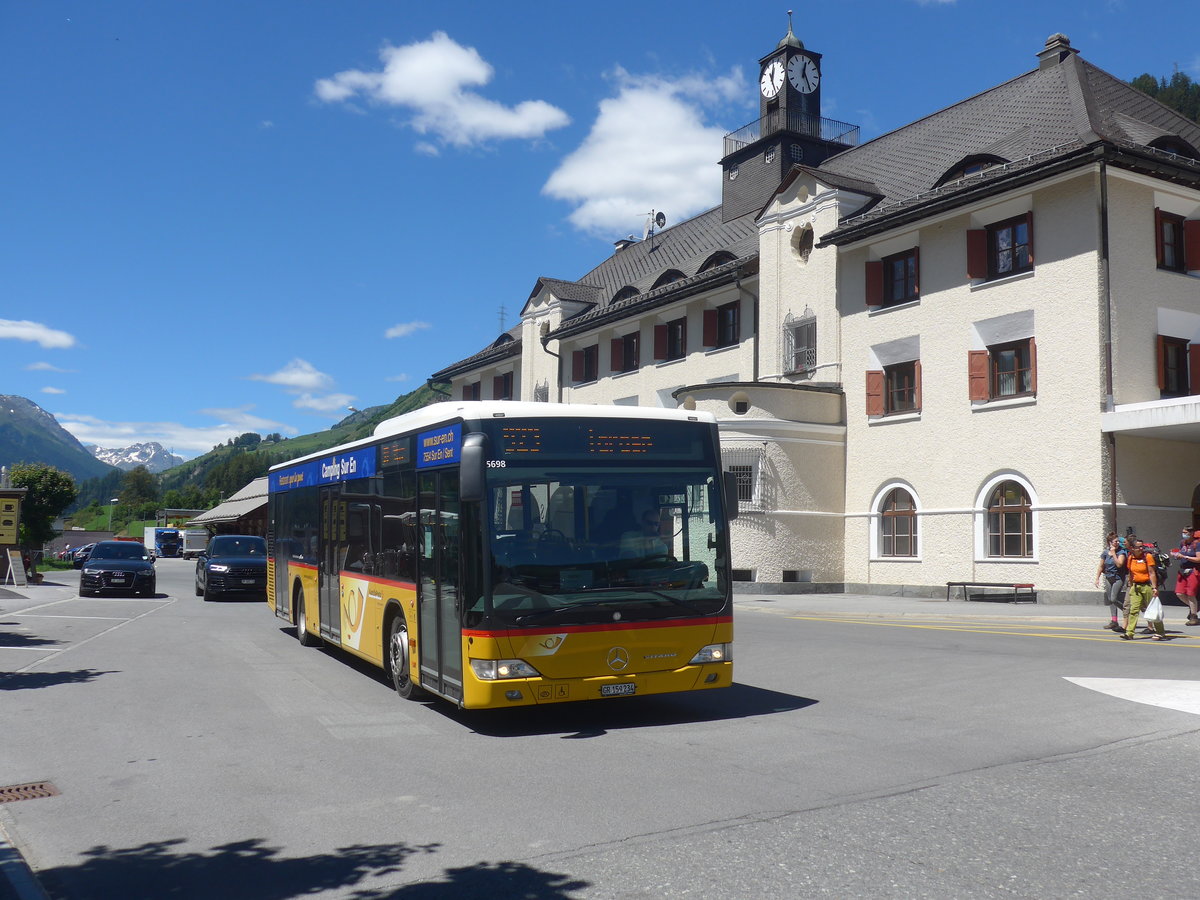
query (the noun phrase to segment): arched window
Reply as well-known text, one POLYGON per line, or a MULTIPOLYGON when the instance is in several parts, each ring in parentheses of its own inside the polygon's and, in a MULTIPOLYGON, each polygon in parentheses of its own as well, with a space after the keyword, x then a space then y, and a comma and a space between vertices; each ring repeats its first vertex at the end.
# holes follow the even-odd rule
POLYGON ((609 306, 640 295, 638 289, 632 286, 627 285, 618 290, 609 302, 609 306))
POLYGON ((1187 142, 1176 136, 1162 136, 1150 142, 1149 147, 1179 156, 1195 160, 1200 160, 1200 153, 1187 142))
POLYGON ((986 154, 974 154, 966 157, 950 169, 936 182, 935 187, 973 175, 995 166, 1004 164, 1008 161, 998 156, 986 154))
POLYGON ((988 496, 986 512, 986 555, 992 558, 1028 558, 1033 556, 1034 535, 1032 506, 1029 495, 1021 484, 1013 480, 1005 480, 996 485, 988 496))
POLYGON ((733 254, 727 251, 717 251, 710 255, 699 268, 698 272, 704 272, 723 264, 734 261, 736 258, 733 254))
POLYGON ((916 505, 911 494, 903 488, 894 488, 886 496, 880 510, 879 527, 879 556, 884 557, 914 557, 918 556, 916 505))
POLYGON ((671 269, 662 273, 654 283, 651 289, 659 288, 663 286, 683 279, 686 277, 682 271, 671 269))

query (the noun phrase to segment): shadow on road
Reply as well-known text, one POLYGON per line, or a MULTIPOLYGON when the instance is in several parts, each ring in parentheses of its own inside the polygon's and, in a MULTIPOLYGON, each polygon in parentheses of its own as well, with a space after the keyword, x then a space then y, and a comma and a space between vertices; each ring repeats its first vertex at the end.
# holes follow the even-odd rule
MULTIPOLYGON (((279 849, 266 846, 262 839, 250 839, 213 847, 208 853, 181 850, 184 839, 172 839, 121 849, 101 845, 84 852, 81 863, 40 870, 37 877, 52 896, 64 898, 221 898, 227 900, 283 900, 350 888, 367 879, 400 872, 411 855, 436 853, 440 845, 356 845, 302 858, 281 858, 279 849)), ((439 882, 383 888, 362 888, 346 895, 361 900, 422 900, 426 898, 500 897, 571 898, 567 892, 587 888, 589 883, 517 863, 486 863, 447 870, 439 882)))
POLYGON ((117 670, 108 671, 91 669, 56 672, 25 672, 0 674, 0 691, 10 691, 42 688, 65 684, 85 683, 107 674, 114 674, 117 670))
POLYGON ((613 730, 729 720, 794 711, 816 704, 817 700, 736 683, 727 689, 636 698, 625 698, 486 711, 462 711, 446 705, 440 705, 446 715, 481 735, 496 737, 515 737, 539 734, 561 734, 564 739, 580 739, 601 736, 613 730))
MULTIPOLYGON (((21 633, 7 632, 0 632, 0 648, 28 648, 55 645, 61 643, 56 640, 37 637, 21 633)), ((15 623, 0 623, 1 624, 17 624, 15 623)))

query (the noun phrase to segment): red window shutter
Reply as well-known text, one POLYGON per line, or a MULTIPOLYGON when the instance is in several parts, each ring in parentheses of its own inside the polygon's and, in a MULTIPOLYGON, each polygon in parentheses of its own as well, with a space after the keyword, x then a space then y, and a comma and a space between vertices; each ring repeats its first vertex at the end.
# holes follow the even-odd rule
POLYGON ((1189 394, 1200 394, 1200 345, 1193 344, 1188 347, 1189 379, 1189 394))
POLYGON ((1027 235, 1029 260, 1030 266, 1033 266, 1035 262, 1034 251, 1035 244, 1034 237, 1033 213, 1031 211, 1026 214, 1027 235))
POLYGON ((654 356, 655 360, 665 360, 668 352, 668 329, 666 324, 659 324, 654 327, 654 356))
POLYGON ((1185 267, 1186 271, 1195 271, 1200 270, 1200 219, 1193 219, 1184 221, 1184 245, 1185 267))
POLYGON ((718 342, 718 312, 714 309, 707 309, 703 311, 703 345, 706 347, 715 347, 718 342))
POLYGON ((913 249, 914 257, 914 293, 918 299, 920 295, 920 261, 919 246, 913 249))
POLYGON ((1154 214, 1156 260, 1157 266, 1162 266, 1164 261, 1163 235, 1162 212, 1160 208, 1155 208, 1154 214))
POLYGON ((914 389, 915 409, 919 412, 922 408, 922 369, 920 360, 914 361, 914 389))
POLYGON ((505 379, 503 375, 493 377, 493 387, 492 391, 493 399, 499 399, 503 398, 504 392, 505 379))
POLYGON ((884 274, 882 261, 867 261, 865 265, 866 305, 870 307, 877 307, 882 305, 883 299, 884 274))
POLYGON ((871 416, 882 416, 884 412, 885 375, 883 371, 870 371, 866 371, 866 415, 871 416))
POLYGON ((969 229, 966 234, 967 238, 967 278, 972 279, 986 279, 988 274, 987 257, 987 234, 985 229, 969 229))
POLYGON ((579 382, 583 380, 585 371, 585 355, 583 350, 573 351, 572 358, 572 378, 574 382, 579 382))
POLYGON ((624 371, 624 342, 622 338, 613 338, 610 342, 610 367, 613 372, 620 372, 624 371))
POLYGON ((1160 390, 1165 390, 1167 382, 1166 375, 1166 350, 1164 338, 1161 334, 1156 337, 1156 366, 1158 386, 1160 390))
POLYGON ((1030 390, 1035 395, 1037 391, 1037 352, 1035 339, 1032 336, 1029 340, 1030 390))
POLYGON ((990 387, 989 370, 990 358, 987 350, 973 350, 968 352, 969 398, 973 402, 986 401, 990 399, 990 387))

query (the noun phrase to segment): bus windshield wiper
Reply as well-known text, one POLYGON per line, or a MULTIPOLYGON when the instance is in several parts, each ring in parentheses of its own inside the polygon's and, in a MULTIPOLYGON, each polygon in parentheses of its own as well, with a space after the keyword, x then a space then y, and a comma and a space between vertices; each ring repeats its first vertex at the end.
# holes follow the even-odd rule
POLYGON ((540 610, 536 610, 516 618, 514 622, 519 625, 523 625, 531 621, 558 613, 574 611, 585 608, 593 608, 607 605, 613 602, 613 599, 596 599, 563 605, 540 610))

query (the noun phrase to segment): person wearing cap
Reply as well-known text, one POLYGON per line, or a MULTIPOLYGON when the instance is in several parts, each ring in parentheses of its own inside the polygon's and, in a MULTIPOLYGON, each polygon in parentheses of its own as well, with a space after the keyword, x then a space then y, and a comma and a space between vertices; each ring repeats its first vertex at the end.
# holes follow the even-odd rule
POLYGON ((1175 591, 1180 600, 1186 604, 1189 610, 1186 625, 1191 626, 1200 625, 1200 605, 1197 600, 1197 594, 1200 587, 1200 530, 1192 532, 1190 527, 1182 532, 1179 548, 1171 552, 1171 556, 1178 559, 1180 564, 1177 575, 1175 591))
MULTIPOLYGON (((1130 580, 1129 591, 1129 616, 1125 631, 1119 635, 1123 640, 1133 640, 1141 611, 1159 594, 1154 555, 1146 551, 1141 540, 1134 535, 1129 535, 1125 541, 1128 549, 1127 560, 1130 580)), ((1152 623, 1154 632, 1151 639, 1161 641, 1166 639, 1164 626, 1161 619, 1152 623)))

